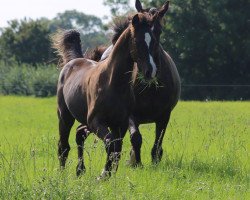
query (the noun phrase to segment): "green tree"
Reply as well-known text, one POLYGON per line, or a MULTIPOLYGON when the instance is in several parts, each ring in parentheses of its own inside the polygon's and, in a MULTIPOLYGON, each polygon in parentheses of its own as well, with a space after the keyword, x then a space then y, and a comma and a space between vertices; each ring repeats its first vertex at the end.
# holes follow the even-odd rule
POLYGON ((75 10, 70 10, 62 13, 58 13, 56 17, 52 20, 50 24, 50 28, 51 32, 54 32, 58 29, 77 29, 80 31, 83 48, 84 51, 88 49, 90 49, 95 48, 95 47, 100 45, 107 44, 108 40, 104 26, 101 19, 95 16, 91 15, 87 15, 83 13, 79 12, 75 10))
MULTIPOLYGON (((194 84, 213 84, 228 85, 250 84, 250 39, 249 34, 250 5, 247 0, 238 0, 240 1, 230 0, 213 1, 203 0, 190 0, 182 1, 180 0, 170 1, 170 9, 165 19, 161 41, 164 49, 168 51, 175 61, 181 76, 183 85, 194 84)), ((194 87, 183 87, 182 98, 197 98, 202 99, 211 96, 218 99, 238 99, 242 97, 244 99, 250 99, 250 91, 246 88, 218 88, 204 87, 200 88, 194 87)), ((144 0, 145 7, 160 7, 166 0, 160 0, 156 1, 150 0, 144 0)))
POLYGON ((0 38, 1 59, 6 60, 13 58, 20 63, 27 63, 31 64, 47 62, 50 54, 49 49, 50 45, 49 38, 48 20, 44 19, 36 20, 29 20, 25 19, 20 21, 16 20, 10 21, 8 27, 3 29, 2 34, 0 38))
POLYGON ((71 29, 76 28, 80 30, 84 33, 89 33, 98 31, 102 31, 103 25, 103 24, 100 18, 97 17, 92 15, 87 15, 81 12, 79 12, 76 10, 69 10, 62 13, 58 13, 56 17, 51 21, 50 28, 51 31, 54 31, 59 28, 64 29, 71 29))
POLYGON ((105 30, 103 30, 103 24, 100 18, 82 13, 75 10, 67 11, 63 13, 59 13, 54 19, 50 20, 43 18, 36 20, 26 19, 20 20, 13 20, 9 22, 9 27, 1 29, 0 42, 0 59, 5 61, 5 64, 11 60, 15 60, 19 63, 26 63, 36 65, 39 63, 46 63, 51 61, 55 56, 52 51, 49 36, 58 29, 70 29, 74 28, 79 30, 81 33, 81 37, 83 44, 84 50, 92 48, 102 44, 108 43, 108 41, 105 30))
POLYGON ((104 5, 109 7, 110 9, 110 11, 113 16, 118 16, 123 15, 131 11, 133 8, 130 7, 130 0, 103 0, 103 3, 104 5))

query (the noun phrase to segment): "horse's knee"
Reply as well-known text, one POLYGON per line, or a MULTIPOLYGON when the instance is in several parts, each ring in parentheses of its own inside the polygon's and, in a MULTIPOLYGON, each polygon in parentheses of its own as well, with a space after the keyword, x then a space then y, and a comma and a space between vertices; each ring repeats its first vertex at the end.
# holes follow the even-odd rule
POLYGON ((68 155, 68 154, 70 150, 71 149, 69 144, 63 144, 60 140, 58 143, 58 152, 59 156, 62 155, 68 155))
POLYGON ((136 133, 131 134, 130 139, 132 145, 134 149, 140 149, 142 144, 142 137, 140 133, 138 132, 134 132, 136 133))
POLYGON ((121 139, 109 139, 108 141, 107 139, 105 146, 106 144, 106 150, 109 155, 111 152, 121 152, 122 148, 122 145, 123 143, 121 139))

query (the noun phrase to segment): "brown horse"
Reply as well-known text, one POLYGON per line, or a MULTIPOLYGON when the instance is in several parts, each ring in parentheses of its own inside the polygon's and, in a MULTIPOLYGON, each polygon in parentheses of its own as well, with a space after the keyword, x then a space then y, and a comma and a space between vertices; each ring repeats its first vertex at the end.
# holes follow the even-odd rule
MULTIPOLYGON (((148 86, 142 82, 138 82, 137 78, 134 87, 134 92, 136 101, 136 105, 132 115, 129 120, 129 128, 132 147, 130 158, 130 163, 133 167, 141 164, 140 147, 141 149, 142 139, 141 135, 139 131, 139 124, 148 123, 156 123, 155 139, 153 147, 151 153, 153 163, 158 163, 161 159, 163 154, 162 143, 164 136, 170 117, 172 111, 176 105, 180 96, 180 80, 178 72, 175 64, 171 58, 164 50, 160 45, 159 58, 160 62, 157 66, 157 70, 156 79, 157 77, 158 86, 148 86)), ((161 21, 168 9, 169 5, 169 1, 166 2, 162 7, 158 9, 154 8, 147 9, 143 9, 139 0, 136 0, 136 7, 137 11, 143 13, 148 12, 152 15, 157 14, 157 19, 154 24, 152 31, 155 37, 158 42, 160 41, 160 37, 162 30, 161 21)), ((136 66, 140 67, 139 64, 136 66)))
MULTIPOLYGON (((131 89, 132 75, 131 71, 133 71, 134 63, 137 63, 146 79, 150 79, 155 76, 154 69, 154 61, 150 60, 154 50, 158 48, 152 34, 151 29, 156 16, 139 13, 134 16, 131 22, 121 35, 114 46, 109 58, 99 63, 83 58, 80 41, 79 33, 74 30, 56 33, 53 38, 54 46, 57 50, 63 61, 63 67, 59 76, 57 93, 59 126, 59 135, 58 152, 60 165, 63 169, 70 149, 68 141, 70 131, 74 123, 75 119, 85 125, 101 139, 102 139, 106 147, 107 157, 105 166, 100 178, 111 175, 112 167, 116 171, 122 147, 122 142, 128 126, 128 119, 134 104, 134 97, 131 89), (151 39, 150 43, 154 47, 149 49, 148 42, 148 38, 151 39)), ((77 131, 76 140, 78 147, 78 155, 77 176, 85 170, 83 159, 83 138, 87 136, 88 131, 77 131)))
MULTIPOLYGON (((136 166, 141 165, 141 155, 140 151, 142 143, 142 137, 139 128, 139 124, 150 123, 156 123, 156 135, 153 147, 151 153, 153 163, 158 163, 161 159, 163 154, 162 143, 164 136, 170 117, 171 112, 177 103, 180 95, 180 80, 178 72, 174 62, 168 54, 160 45, 159 48, 155 54, 154 60, 160 60, 156 65, 156 71, 157 85, 149 85, 137 78, 133 88, 135 96, 136 104, 132 114, 129 119, 129 125, 130 137, 132 146, 129 163, 132 166, 136 166)), ((148 13, 151 15, 157 16, 152 27, 152 31, 157 43, 159 44, 162 28, 161 22, 169 6, 169 0, 160 8, 151 8, 143 9, 140 1, 136 0, 136 8, 139 13, 148 13)), ((128 26, 128 22, 126 21, 118 27, 115 27, 115 33, 112 42, 114 45, 122 32, 128 26)), ((107 57, 110 51, 110 47, 104 54, 103 59, 107 57)), ((140 67, 138 62, 136 66, 140 67)))

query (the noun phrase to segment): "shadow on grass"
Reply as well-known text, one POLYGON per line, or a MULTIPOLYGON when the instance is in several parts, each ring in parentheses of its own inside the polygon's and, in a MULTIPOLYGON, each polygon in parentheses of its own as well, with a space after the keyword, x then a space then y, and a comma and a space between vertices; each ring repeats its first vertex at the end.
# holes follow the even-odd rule
POLYGON ((203 160, 193 156, 192 160, 184 160, 183 156, 178 156, 176 155, 175 157, 171 159, 167 157, 159 164, 158 165, 152 164, 150 168, 153 168, 154 170, 175 171, 183 170, 191 172, 193 171, 194 173, 202 175, 203 174, 212 174, 217 176, 218 177, 223 178, 227 178, 248 181, 246 182, 250 182, 250 177, 247 171, 241 164, 237 159, 229 156, 225 156, 224 158, 216 159, 208 161, 203 161, 203 160))

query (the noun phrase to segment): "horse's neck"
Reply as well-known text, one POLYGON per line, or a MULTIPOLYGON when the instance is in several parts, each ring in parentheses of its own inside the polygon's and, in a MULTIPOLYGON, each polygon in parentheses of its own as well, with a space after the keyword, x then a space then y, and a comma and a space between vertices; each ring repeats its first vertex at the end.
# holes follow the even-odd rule
POLYGON ((174 87, 176 92, 176 96, 178 96, 179 98, 180 92, 180 79, 179 74, 177 70, 176 66, 174 62, 168 53, 161 47, 161 54, 160 52, 161 58, 161 65, 159 70, 158 77, 157 77, 159 81, 160 82, 164 85, 167 85, 168 89, 169 88, 171 84, 172 86, 170 87, 174 87))
POLYGON ((162 79, 163 79, 164 82, 165 78, 166 80, 165 75, 168 74, 170 69, 169 68, 170 63, 165 51, 164 50, 161 45, 160 48, 159 52, 160 58, 160 63, 158 67, 158 69, 157 78, 162 79))
POLYGON ((108 63, 107 70, 110 80, 110 84, 114 84, 112 85, 117 86, 122 89, 122 86, 128 87, 130 85, 128 84, 131 80, 133 67, 133 61, 131 57, 130 52, 129 44, 131 36, 129 28, 127 28, 120 37, 113 48, 113 50, 110 56, 109 57, 108 63))

